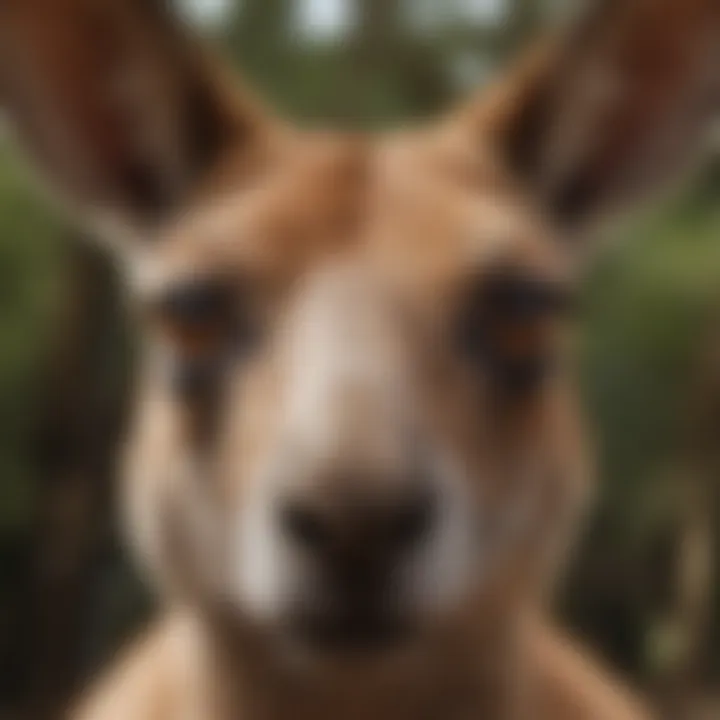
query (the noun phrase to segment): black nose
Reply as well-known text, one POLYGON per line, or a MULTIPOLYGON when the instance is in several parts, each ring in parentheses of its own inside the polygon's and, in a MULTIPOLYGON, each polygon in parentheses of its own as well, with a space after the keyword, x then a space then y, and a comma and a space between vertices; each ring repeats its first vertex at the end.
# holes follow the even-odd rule
POLYGON ((324 597, 326 601, 306 606, 297 619, 297 631, 314 645, 342 652, 374 649, 400 640, 412 631, 412 619, 403 612, 397 592, 402 576, 398 571, 431 538, 438 516, 438 504, 434 493, 424 487, 403 492, 392 499, 344 498, 332 503, 295 498, 288 500, 281 506, 278 516, 280 529, 287 541, 313 565, 314 597, 324 597))
POLYGON ((331 505, 299 499, 288 500, 280 507, 279 518, 281 533, 297 548, 329 566, 338 566, 348 571, 349 566, 379 572, 419 547, 431 534, 437 515, 437 505, 434 493, 425 487, 406 491, 392 499, 346 498, 331 505))

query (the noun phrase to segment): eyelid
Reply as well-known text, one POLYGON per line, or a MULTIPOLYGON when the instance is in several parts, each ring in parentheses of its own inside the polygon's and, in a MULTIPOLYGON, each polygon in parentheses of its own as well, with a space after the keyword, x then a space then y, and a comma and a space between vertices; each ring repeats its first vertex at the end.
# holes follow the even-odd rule
POLYGON ((503 271, 486 278, 479 292, 479 300, 484 310, 502 319, 523 321, 535 319, 546 316, 570 314, 576 307, 577 301, 574 289, 570 286, 553 278, 525 275, 503 271))
POLYGON ((228 320, 233 313, 235 298, 234 288, 228 283, 215 278, 192 278, 175 284, 166 289, 153 303, 153 310, 162 318, 172 323, 190 327, 202 326, 210 322, 228 320))
POLYGON ((173 350, 176 358, 178 375, 186 378, 177 384, 192 386, 207 384, 208 379, 221 375, 226 364, 246 357, 255 348, 262 337, 260 319, 246 285, 237 278, 223 278, 215 275, 186 278, 168 285, 155 299, 149 302, 149 310, 154 327, 173 350))

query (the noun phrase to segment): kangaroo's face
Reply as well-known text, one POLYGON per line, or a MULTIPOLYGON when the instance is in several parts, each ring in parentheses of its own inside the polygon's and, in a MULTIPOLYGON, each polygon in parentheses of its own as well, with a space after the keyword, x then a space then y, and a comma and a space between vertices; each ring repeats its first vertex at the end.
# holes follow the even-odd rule
POLYGON ((385 138, 299 133, 280 125, 226 89, 226 80, 154 4, 114 0, 29 1, 0 10, 0 86, 8 108, 44 168, 74 200, 80 200, 120 250, 146 341, 146 369, 127 478, 132 537, 171 591, 210 613, 219 611, 273 639, 322 653, 363 649, 375 653, 429 638, 494 611, 511 612, 540 588, 584 494, 580 442, 562 359, 578 264, 580 224, 684 157, 717 92, 718 11, 713 1, 631 3, 595 18, 592 29, 539 56, 486 98, 433 129, 385 138), (674 57, 674 72, 662 75, 659 58, 674 57), (651 43, 640 31, 653 27, 651 43))
POLYGON ((150 363, 145 402, 152 423, 141 430, 129 480, 137 509, 150 520, 165 567, 172 549, 195 583, 267 627, 328 645, 388 642, 441 621, 479 594, 485 596, 516 563, 544 563, 580 490, 567 423, 559 359, 563 320, 572 290, 554 237, 502 175, 475 176, 461 163, 437 167, 430 138, 359 141, 300 137, 298 150, 281 156, 253 191, 228 187, 153 243, 137 262, 138 298, 147 322, 150 363))

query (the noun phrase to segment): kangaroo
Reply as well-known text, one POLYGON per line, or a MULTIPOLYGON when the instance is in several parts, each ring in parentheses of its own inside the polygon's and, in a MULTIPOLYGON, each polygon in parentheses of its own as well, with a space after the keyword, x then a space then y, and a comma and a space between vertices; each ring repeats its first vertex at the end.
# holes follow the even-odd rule
POLYGON ((265 108, 159 0, 5 0, 0 5, 0 105, 40 174, 68 207, 117 255, 142 337, 143 367, 122 492, 129 539, 161 600, 163 615, 76 710, 83 720, 290 720, 354 719, 627 720, 650 717, 643 705, 552 624, 545 607, 593 490, 591 463, 570 362, 573 299, 590 257, 598 222, 677 176, 689 162, 720 106, 720 4, 715 0, 630 0, 606 2, 536 48, 477 98, 422 127, 378 135, 297 129, 265 108))

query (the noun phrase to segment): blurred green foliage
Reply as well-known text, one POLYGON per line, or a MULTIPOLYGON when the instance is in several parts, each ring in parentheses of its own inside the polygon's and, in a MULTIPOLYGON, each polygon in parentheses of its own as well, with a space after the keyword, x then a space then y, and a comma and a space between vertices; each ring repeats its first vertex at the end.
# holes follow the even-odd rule
POLYGON ((0 478, 0 535, 21 530, 26 524, 31 508, 31 481, 32 447, 28 443, 33 411, 37 404, 36 390, 53 321, 53 313, 62 294, 64 245, 58 220, 48 208, 48 203, 40 199, 27 171, 7 144, 0 145, 0 478))
MULTIPOLYGON (((702 408, 718 403, 716 379, 701 375, 705 357, 717 340, 720 302, 720 206, 715 199, 720 187, 711 171, 676 201, 630 222, 615 232, 614 245, 600 260, 589 278, 583 307, 581 357, 587 413, 597 446, 599 495, 593 521, 570 578, 568 606, 578 625, 593 632, 614 658, 637 671, 651 674, 674 660, 656 656, 655 634, 677 591, 672 587, 681 525, 686 522, 684 494, 687 482, 702 482, 709 503, 717 498, 720 463, 704 448, 699 452, 692 436, 705 431, 720 439, 720 424, 710 426, 702 408)), ((714 615, 706 629, 717 636, 720 614, 715 603, 718 588, 708 588, 714 615)), ((716 654, 705 669, 711 674, 720 659, 716 654)), ((707 508, 715 524, 717 552, 717 509, 707 508)), ((717 553, 714 572, 720 571, 717 553)))

